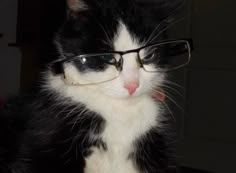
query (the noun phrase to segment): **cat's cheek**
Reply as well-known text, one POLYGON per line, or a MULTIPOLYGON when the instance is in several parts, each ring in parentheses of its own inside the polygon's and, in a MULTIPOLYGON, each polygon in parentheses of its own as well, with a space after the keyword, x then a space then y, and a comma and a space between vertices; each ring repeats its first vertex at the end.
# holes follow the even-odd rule
POLYGON ((123 83, 121 81, 117 80, 115 81, 113 81, 103 84, 99 86, 99 90, 100 94, 110 97, 115 98, 125 98, 129 97, 129 94, 127 90, 123 87, 123 83))
POLYGON ((109 97, 120 99, 124 99, 130 97, 129 93, 128 92, 128 91, 123 88, 117 88, 115 89, 111 89, 107 91, 108 90, 103 90, 102 93, 103 91, 103 95, 105 95, 109 97))
POLYGON ((148 90, 141 86, 138 88, 137 89, 133 94, 130 94, 128 90, 126 88, 125 89, 123 85, 119 85, 119 87, 115 86, 117 87, 112 86, 114 87, 104 87, 100 89, 101 94, 115 99, 127 99, 140 96, 148 93, 148 90))

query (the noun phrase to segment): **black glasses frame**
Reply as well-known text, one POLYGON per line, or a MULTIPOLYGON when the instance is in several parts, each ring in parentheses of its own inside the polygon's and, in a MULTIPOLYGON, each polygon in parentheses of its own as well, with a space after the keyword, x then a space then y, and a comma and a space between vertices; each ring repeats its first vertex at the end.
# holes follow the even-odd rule
MULTIPOLYGON (((188 61, 185 63, 177 67, 171 69, 166 71, 171 71, 182 67, 188 64, 189 64, 191 57, 191 53, 193 50, 193 43, 192 39, 180 39, 176 40, 167 40, 156 43, 150 44, 148 44, 139 48, 125 51, 115 51, 99 53, 84 54, 72 57, 71 59, 65 59, 54 62, 51 66, 55 74, 63 74, 64 72, 63 65, 64 63, 72 61, 79 58, 96 56, 112 54, 116 54, 120 56, 118 61, 115 57, 113 62, 106 62, 107 64, 114 65, 117 69, 118 71, 122 71, 123 65, 123 55, 131 53, 137 53, 137 61, 140 66, 140 68, 142 68, 146 71, 143 64, 143 63, 140 57, 140 51, 144 49, 149 47, 167 44, 172 43, 185 42, 188 46, 189 54, 188 61)), ((147 71, 147 72, 151 72, 149 71, 147 71)))

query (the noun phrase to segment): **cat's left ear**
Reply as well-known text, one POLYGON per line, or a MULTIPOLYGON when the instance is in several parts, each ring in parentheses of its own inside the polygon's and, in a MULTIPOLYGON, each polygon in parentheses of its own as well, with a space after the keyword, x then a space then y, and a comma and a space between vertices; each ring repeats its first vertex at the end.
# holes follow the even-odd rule
POLYGON ((66 0, 67 4, 68 7, 70 11, 75 12, 83 11, 88 9, 88 7, 86 3, 85 4, 84 0, 66 0))

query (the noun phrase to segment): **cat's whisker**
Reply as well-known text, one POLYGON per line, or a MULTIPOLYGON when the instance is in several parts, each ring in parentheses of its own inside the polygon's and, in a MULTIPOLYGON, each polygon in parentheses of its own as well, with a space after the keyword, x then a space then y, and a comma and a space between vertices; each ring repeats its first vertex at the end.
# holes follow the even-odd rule
POLYGON ((103 40, 102 42, 106 45, 109 46, 111 45, 110 41, 103 40))
POLYGON ((112 38, 105 29, 105 28, 98 20, 97 23, 103 31, 106 37, 109 44, 109 45, 113 45, 112 42, 112 38))
POLYGON ((166 80, 165 79, 164 84, 166 83, 167 84, 176 86, 183 90, 185 90, 185 88, 179 84, 175 82, 168 80, 166 80))
POLYGON ((164 85, 158 85, 158 87, 163 88, 165 91, 167 89, 168 90, 178 94, 179 96, 184 97, 184 96, 181 92, 174 88, 170 86, 166 85, 162 84, 164 85))
POLYGON ((173 113, 169 107, 165 102, 161 102, 161 104, 165 105, 164 106, 170 114, 172 118, 174 121, 175 123, 176 121, 176 120, 173 113))
POLYGON ((159 32, 149 41, 150 43, 154 40, 156 39, 163 33, 167 30, 174 26, 176 24, 184 20, 186 17, 183 17, 174 22, 169 24, 169 25, 164 28, 165 29, 160 30, 160 32, 159 32))
POLYGON ((168 21, 168 18, 165 19, 157 25, 146 41, 145 40, 144 45, 147 45, 150 41, 154 35, 156 31, 160 28, 163 23, 168 21))
MULTIPOLYGON (((149 41, 154 39, 152 38, 156 35, 154 35, 157 30, 163 25, 166 26, 164 25, 166 21, 167 24, 171 22, 170 19, 171 21, 171 17, 173 17, 175 13, 185 5, 186 1, 187 0, 183 0, 183 2, 175 9, 165 18, 157 25, 149 36, 147 40, 144 44, 145 45, 146 45, 152 41, 149 41)), ((173 18, 172 20, 174 20, 173 18)))

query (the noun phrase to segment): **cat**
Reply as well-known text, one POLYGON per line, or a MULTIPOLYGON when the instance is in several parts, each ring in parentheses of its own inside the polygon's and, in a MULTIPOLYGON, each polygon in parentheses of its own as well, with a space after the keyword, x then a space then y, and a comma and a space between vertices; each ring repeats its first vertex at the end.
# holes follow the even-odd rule
POLYGON ((151 73, 147 72, 149 68, 154 71, 160 67, 145 62, 154 57, 153 53, 148 54, 147 49, 139 49, 147 44, 161 41, 163 28, 168 22, 169 16, 182 4, 182 0, 71 0, 67 0, 68 12, 64 23, 56 34, 54 42, 60 55, 51 60, 42 76, 40 91, 15 98, 4 105, 0 111, 0 173, 7 173, 176 173, 178 169, 172 151, 171 142, 168 131, 168 115, 159 100, 153 97, 153 92, 165 81, 166 73, 160 70, 151 73), (137 58, 137 51, 146 51, 139 54, 146 54, 145 59, 137 58))

